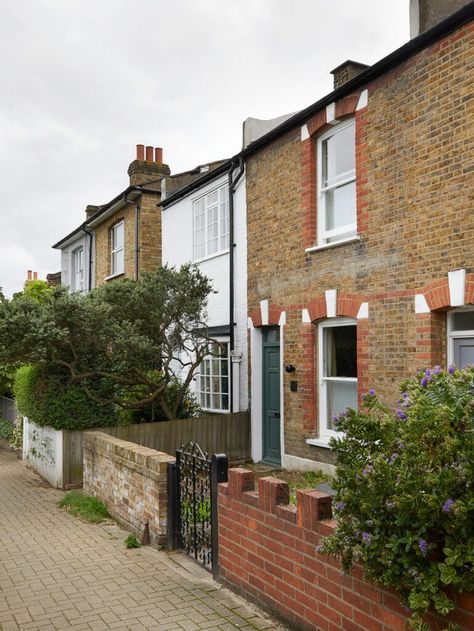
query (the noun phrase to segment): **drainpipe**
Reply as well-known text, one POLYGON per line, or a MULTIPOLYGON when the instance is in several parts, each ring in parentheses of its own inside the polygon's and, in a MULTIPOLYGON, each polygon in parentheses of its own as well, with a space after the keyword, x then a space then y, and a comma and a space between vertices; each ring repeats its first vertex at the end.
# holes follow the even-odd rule
POLYGON ((135 205, 134 237, 135 243, 134 261, 135 273, 135 280, 138 280, 139 276, 139 256, 140 250, 138 240, 139 229, 140 211, 140 206, 141 196, 133 200, 129 200, 125 194, 124 199, 127 203, 135 205))
POLYGON ((88 230, 84 222, 82 229, 89 237, 89 241, 88 272, 88 291, 91 291, 92 287, 92 251, 93 237, 93 233, 88 230))
MULTIPOLYGON (((243 158, 239 156, 239 171, 234 180, 233 173, 236 164, 233 160, 230 166, 228 176, 229 212, 229 316, 230 348, 230 355, 235 348, 234 321, 234 249, 236 245, 234 242, 234 193, 238 182, 244 173, 245 167, 243 158)), ((233 413, 233 374, 232 361, 230 361, 230 412, 233 413)))

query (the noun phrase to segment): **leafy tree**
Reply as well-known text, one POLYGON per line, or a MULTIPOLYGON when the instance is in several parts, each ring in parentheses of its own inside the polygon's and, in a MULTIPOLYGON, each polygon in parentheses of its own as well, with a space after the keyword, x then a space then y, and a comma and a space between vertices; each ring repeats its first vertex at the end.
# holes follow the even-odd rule
POLYGON ((337 525, 336 533, 323 542, 320 550, 340 557, 344 570, 349 571, 354 562, 361 563, 369 579, 398 590, 414 613, 413 625, 417 630, 427 628, 422 621, 423 614, 431 608, 444 615, 455 607, 448 589, 474 592, 474 367, 443 370, 438 366, 422 372, 402 384, 398 409, 394 412, 382 405, 373 390, 365 396, 365 405, 363 411, 348 410, 336 419, 338 428, 344 434, 330 442, 338 458, 335 506, 337 525))
POLYGON ((117 405, 127 409, 141 409, 152 404, 158 405, 164 419, 173 419, 180 415, 189 385, 197 368, 208 352, 209 340, 205 323, 207 300, 212 288, 209 280, 193 265, 185 265, 179 269, 164 267, 143 275, 139 281, 125 279, 106 284, 85 295, 69 294, 64 288, 53 288, 39 301, 25 294, 0 304, 0 363, 15 366, 27 363, 45 365, 64 372, 70 384, 80 385, 92 400, 101 405, 117 405), (167 389, 173 383, 174 395, 170 397, 167 389))

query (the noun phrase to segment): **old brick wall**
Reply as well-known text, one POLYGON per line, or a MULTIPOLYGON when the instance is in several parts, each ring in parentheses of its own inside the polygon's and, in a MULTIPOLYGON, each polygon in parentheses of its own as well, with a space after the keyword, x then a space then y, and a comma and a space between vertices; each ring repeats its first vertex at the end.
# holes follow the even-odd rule
MULTIPOLYGON (((472 131, 474 124, 474 74, 472 64, 473 30, 472 22, 416 55, 380 79, 368 85, 368 106, 355 112, 358 232, 361 240, 320 251, 304 252, 316 242, 316 138, 326 128, 324 111, 307 122, 310 138, 302 141, 299 127, 247 158, 248 250, 248 285, 249 313, 258 310, 261 299, 286 311, 284 363, 296 365, 296 373, 284 375, 285 452, 301 457, 327 459, 327 451, 305 444, 305 437, 318 434, 316 377, 314 325, 302 323, 302 310, 323 296, 326 289, 355 295, 369 303, 369 315, 362 340, 364 361, 359 367, 359 390, 374 386, 385 400, 392 402, 397 398, 399 380, 421 366, 446 361, 446 317, 443 311, 419 317, 414 310, 414 295, 431 282, 446 278, 448 271, 465 268, 468 273, 474 271, 474 223, 472 216, 474 144, 472 131), (289 392, 289 380, 298 380, 298 392, 289 392)), ((357 95, 335 106, 337 116, 355 110, 357 95)))
MULTIPOLYGON (((228 483, 219 485, 219 551, 221 579, 230 585, 276 612, 289 622, 305 629, 321 631, 403 631, 408 628, 408 613, 401 605, 396 594, 363 581, 361 568, 355 568, 351 575, 342 575, 338 561, 332 558, 318 553, 316 549, 322 538, 333 531, 335 523, 331 518, 331 497, 319 491, 298 491, 297 507, 288 506, 288 485, 274 478, 261 478, 258 482, 258 492, 254 492, 254 477, 251 471, 243 469, 230 469, 228 483)), ((448 622, 454 622, 466 631, 474 629, 474 594, 462 594, 456 598, 457 609, 446 618, 430 617, 426 618, 433 629, 445 628, 448 622)))
POLYGON ((140 273, 152 271, 162 264, 162 241, 161 237, 162 233, 161 224, 161 208, 157 207, 159 196, 144 193, 141 197, 140 210, 140 225, 139 246, 140 250, 139 265, 140 273))
POLYGON ((145 523, 149 525, 150 540, 152 544, 160 546, 164 545, 166 537, 167 511, 167 462, 174 462, 174 458, 164 453, 110 436, 101 432, 85 432, 83 446, 84 469, 83 480, 84 492, 99 498, 105 503, 111 515, 120 521, 140 538, 144 534, 145 523))
POLYGON ((128 278, 135 278, 135 206, 132 204, 128 204, 105 220, 95 228, 95 286, 101 286, 111 274, 111 227, 116 223, 123 219, 124 221, 124 251, 125 273, 117 278, 130 277, 128 278))

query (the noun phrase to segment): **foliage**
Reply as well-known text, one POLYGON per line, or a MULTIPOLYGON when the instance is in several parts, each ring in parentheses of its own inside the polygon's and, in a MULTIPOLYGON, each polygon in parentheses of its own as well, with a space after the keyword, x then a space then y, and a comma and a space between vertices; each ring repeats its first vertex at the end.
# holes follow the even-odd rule
POLYGON ((22 415, 26 416, 39 426, 49 426, 57 430, 82 430, 94 427, 102 427, 116 424, 116 417, 112 406, 102 406, 89 398, 81 385, 69 383, 68 378, 64 371, 57 370, 53 371, 44 366, 36 365, 26 365, 21 367, 16 371, 14 385, 14 393, 19 411, 22 415))
POLYGON ((414 624, 420 629, 422 615, 433 606, 437 612, 444 615, 455 607, 445 589, 474 591, 474 395, 474 367, 459 370, 451 367, 446 371, 437 366, 432 370, 428 369, 402 384, 399 406, 395 413, 382 405, 373 390, 366 395, 364 409, 360 412, 348 410, 335 420, 343 435, 330 443, 338 458, 335 505, 337 525, 336 533, 324 541, 320 550, 339 556, 346 571, 357 561, 363 565, 367 578, 398 590, 414 613, 414 624))
POLYGON ((183 412, 184 400, 195 371, 208 352, 209 337, 204 322, 208 296, 212 290, 210 282, 195 266, 185 265, 179 269, 160 267, 155 272, 144 274, 140 280, 122 279, 104 285, 85 295, 70 294, 63 288, 51 289, 43 301, 33 300, 24 294, 13 300, 0 302, 0 363, 16 366, 26 363, 60 367, 68 374, 69 383, 82 386, 90 398, 101 405, 111 404, 138 410, 155 403, 160 409, 160 414, 167 419, 179 418, 183 412), (168 388, 171 383, 176 390, 172 397, 168 388))
POLYGON ((136 534, 130 534, 124 539, 124 544, 127 549, 132 549, 141 547, 141 545, 138 541, 135 535, 136 534))
MULTIPOLYGON (((47 301, 48 295, 51 291, 51 286, 44 280, 37 279, 35 280, 30 280, 25 282, 24 290, 23 295, 29 299, 35 300, 40 303, 47 301)), ((21 294, 15 294, 14 298, 21 296, 21 294)))
POLYGON ((14 427, 14 426, 11 422, 5 419, 1 418, 0 419, 0 437, 10 442, 13 437, 14 427))
POLYGON ((100 500, 94 497, 83 494, 81 491, 70 491, 65 494, 63 498, 58 504, 60 508, 63 508, 75 516, 79 517, 85 521, 93 523, 98 523, 109 517, 107 509, 104 503, 100 500))
POLYGON ((20 420, 14 427, 10 441, 11 446, 16 449, 22 449, 23 443, 23 424, 20 420))
POLYGON ((180 507, 181 510, 180 515, 181 521, 187 523, 193 523, 195 519, 199 522, 210 522, 211 518, 211 498, 198 500, 194 506, 193 506, 191 502, 187 500, 182 501, 180 507))

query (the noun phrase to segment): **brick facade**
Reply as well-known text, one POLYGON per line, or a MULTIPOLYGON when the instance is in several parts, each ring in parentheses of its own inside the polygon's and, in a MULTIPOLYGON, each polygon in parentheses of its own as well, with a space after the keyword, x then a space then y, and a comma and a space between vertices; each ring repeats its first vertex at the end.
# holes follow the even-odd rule
POLYGON ((474 147, 472 133, 474 122, 472 68, 473 26, 472 21, 335 104, 335 118, 355 117, 356 143, 357 240, 330 248, 308 251, 317 241, 316 139, 328 126, 325 108, 313 115, 303 126, 287 132, 247 157, 248 257, 248 307, 253 326, 261 326, 257 316, 263 299, 286 313, 283 365, 292 363, 297 371, 290 375, 283 372, 285 453, 322 462, 332 461, 329 450, 306 444, 306 438, 318 435, 317 348, 316 323, 325 316, 324 292, 337 289, 339 313, 343 302, 353 318, 357 316, 357 305, 368 302, 368 318, 358 319, 358 387, 360 396, 373 386, 388 403, 396 401, 400 379, 422 366, 447 363, 446 311, 451 309, 447 273, 461 268, 467 270, 465 304, 473 304, 474 224, 472 217, 474 147), (428 306, 428 313, 415 313, 415 294, 422 294, 428 306), (298 392, 290 392, 289 381, 298 380, 298 392), (301 316, 304 309, 309 315, 309 323, 301 316))
MULTIPOLYGON (((288 505, 289 490, 287 484, 275 478, 262 478, 258 480, 258 492, 254 491, 254 474, 246 469, 230 469, 228 483, 219 485, 219 545, 220 575, 222 580, 276 613, 292 624, 305 629, 323 631, 403 631, 408 628, 409 613, 404 609, 395 593, 377 587, 363 580, 361 567, 356 567, 351 575, 342 575, 337 559, 317 553, 316 548, 322 538, 333 531, 335 523, 331 518, 331 497, 319 491, 297 491, 297 506, 288 505)), ((470 594, 456 595, 456 610, 446 618, 428 616, 427 621, 436 629, 446 628, 448 622, 456 623, 466 631, 474 628, 474 596, 470 594)))

